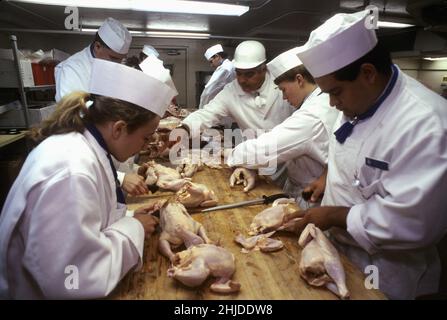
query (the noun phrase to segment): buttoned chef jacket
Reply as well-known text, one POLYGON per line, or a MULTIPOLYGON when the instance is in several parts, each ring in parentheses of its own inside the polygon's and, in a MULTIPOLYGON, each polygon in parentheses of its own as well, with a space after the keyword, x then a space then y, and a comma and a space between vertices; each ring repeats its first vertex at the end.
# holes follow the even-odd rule
POLYGON ((296 199, 297 203, 302 205, 301 192, 311 182, 320 177, 327 163, 329 138, 333 131, 333 125, 339 113, 337 109, 329 106, 329 96, 325 94, 317 87, 303 102, 299 109, 294 112, 291 116, 268 132, 263 134, 256 139, 247 140, 234 148, 227 160, 228 166, 244 166, 253 169, 268 165, 272 163, 287 163, 288 180, 283 190, 296 199), (275 152, 265 152, 271 149, 275 152))
POLYGON ((232 81, 236 78, 235 70, 233 64, 229 59, 225 59, 220 66, 218 66, 207 83, 201 95, 199 107, 201 109, 213 99, 224 87, 224 86, 232 81))
POLYGON ((117 202, 114 177, 105 151, 87 130, 84 134, 72 133, 51 136, 38 145, 29 155, 6 200, 0 219, 0 297, 5 298, 39 299, 44 298, 96 298, 103 297, 110 293, 129 270, 141 264, 144 240, 144 229, 140 222, 133 218, 125 216, 127 207, 117 202))
MULTIPOLYGON (((347 217, 347 232, 338 228, 332 228, 331 233, 339 250, 343 252, 362 270, 377 270, 379 287, 388 297, 398 299, 411 299, 420 295, 437 292, 440 272, 440 264, 435 245, 443 236, 447 227, 447 101, 397 69, 398 77, 394 88, 371 118, 361 121, 355 126, 351 135, 341 145, 332 134, 330 141, 327 182, 322 205, 351 207, 347 217)), ((333 127, 337 130, 347 119, 341 113, 333 127)))

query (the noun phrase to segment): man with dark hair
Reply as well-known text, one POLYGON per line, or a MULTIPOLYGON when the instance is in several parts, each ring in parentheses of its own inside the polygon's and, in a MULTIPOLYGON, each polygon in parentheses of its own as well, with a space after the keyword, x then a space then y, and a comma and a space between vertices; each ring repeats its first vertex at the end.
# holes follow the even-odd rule
POLYGON ((283 93, 283 98, 297 109, 292 115, 268 132, 263 134, 256 139, 247 140, 233 149, 227 161, 228 166, 241 166, 252 169, 263 167, 273 160, 279 163, 287 163, 287 179, 283 190, 294 198, 298 204, 304 205, 301 194, 304 188, 322 174, 327 163, 328 151, 328 142, 334 122, 340 112, 329 106, 329 98, 327 94, 322 94, 320 89, 316 85, 314 79, 302 64, 296 54, 302 47, 296 47, 281 54, 267 64, 268 71, 275 77, 274 82, 283 93), (264 149, 277 151, 269 154, 268 157, 264 156, 264 149))
POLYGON ((440 265, 436 245, 443 236, 447 228, 447 199, 445 195, 447 188, 447 102, 412 78, 407 76, 392 64, 388 53, 378 43, 375 31, 370 25, 370 17, 367 11, 352 14, 337 14, 311 33, 306 50, 297 54, 322 90, 329 95, 331 105, 342 111, 334 126, 335 132, 330 139, 327 171, 306 190, 312 192, 314 201, 324 191, 322 207, 309 209, 301 221, 289 224, 299 234, 309 222, 328 232, 336 247, 362 270, 373 270, 374 284, 391 299, 413 299, 418 296, 438 292, 440 265))
MULTIPOLYGON (((192 113, 182 121, 182 125, 187 128, 192 138, 197 138, 205 130, 222 123, 225 117, 232 117, 242 131, 249 131, 257 136, 263 130, 270 130, 291 115, 293 110, 287 102, 283 101, 281 92, 274 83, 272 75, 268 71, 266 65, 266 54, 264 45, 258 41, 248 40, 240 43, 236 48, 233 62, 236 72, 236 79, 231 82, 212 100, 203 108, 192 113)), ((279 185, 283 185, 286 177, 284 165, 280 169, 272 168, 268 172, 273 180, 279 185)))
POLYGON ((208 60, 212 67, 216 69, 210 79, 207 83, 201 95, 200 101, 199 108, 203 108, 207 104, 223 89, 225 85, 229 83, 235 79, 235 72, 233 64, 228 58, 228 55, 224 52, 223 48, 219 43, 207 49, 204 55, 207 60, 208 60))
POLYGON ((126 56, 128 52, 132 38, 128 30, 118 21, 109 17, 103 23, 96 34, 94 40, 90 45, 66 60, 58 64, 55 69, 56 89, 56 95, 55 99, 57 102, 64 96, 74 91, 87 91, 90 79, 91 71, 91 67, 94 58, 102 59, 114 62, 121 63, 126 56))

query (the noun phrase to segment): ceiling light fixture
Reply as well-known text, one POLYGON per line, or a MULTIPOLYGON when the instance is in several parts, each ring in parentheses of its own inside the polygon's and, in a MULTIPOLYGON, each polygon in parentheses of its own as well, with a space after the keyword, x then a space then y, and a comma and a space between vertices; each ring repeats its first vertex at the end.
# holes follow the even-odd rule
POLYGON ((411 24, 400 23, 384 21, 378 21, 378 24, 377 24, 379 28, 405 28, 415 26, 411 24))
POLYGON ((120 10, 128 10, 154 12, 183 13, 199 14, 218 15, 225 15, 240 16, 249 10, 248 6, 237 5, 209 2, 190 1, 170 0, 97 0, 93 1, 87 0, 14 0, 12 1, 49 5, 68 6, 90 8, 115 9, 120 10))
POLYGON ((447 60, 447 57, 425 57, 422 59, 426 60, 431 61, 440 61, 447 60))

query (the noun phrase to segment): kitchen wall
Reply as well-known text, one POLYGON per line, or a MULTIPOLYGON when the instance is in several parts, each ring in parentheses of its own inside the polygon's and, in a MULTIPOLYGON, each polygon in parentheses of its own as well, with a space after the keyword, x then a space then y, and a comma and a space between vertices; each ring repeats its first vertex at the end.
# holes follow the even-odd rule
POLYGON ((439 94, 442 94, 443 89, 447 87, 447 79, 443 81, 447 76, 447 60, 441 61, 429 61, 419 58, 411 57, 405 58, 394 58, 393 60, 405 73, 419 81, 427 87, 439 94))

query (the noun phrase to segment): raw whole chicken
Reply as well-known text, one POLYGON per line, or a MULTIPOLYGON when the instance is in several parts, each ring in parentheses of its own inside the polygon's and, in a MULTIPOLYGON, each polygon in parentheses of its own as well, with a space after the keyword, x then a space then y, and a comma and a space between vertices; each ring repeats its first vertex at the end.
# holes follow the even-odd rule
POLYGON ((176 169, 181 175, 183 177, 191 178, 197 171, 201 171, 203 168, 203 164, 199 157, 196 157, 190 156, 180 160, 180 164, 178 165, 176 169))
POLYGON ((159 238, 159 249, 161 253, 173 261, 175 255, 172 251, 171 247, 176 248, 184 244, 187 248, 193 245, 204 243, 211 243, 210 239, 207 236, 204 227, 190 216, 186 209, 182 204, 169 199, 160 209, 160 226, 162 231, 159 238))
POLYGON ((345 299, 349 298, 349 292, 346 285, 344 269, 337 251, 330 241, 326 237, 322 231, 313 224, 308 224, 301 234, 298 243, 303 249, 301 253, 301 259, 299 265, 299 273, 310 285, 317 286, 324 286, 341 298, 345 299))
POLYGON ((196 287, 202 284, 210 275, 217 278, 215 282, 210 287, 211 291, 219 293, 227 293, 238 292, 240 289, 240 283, 230 280, 235 271, 235 260, 234 255, 225 249, 211 244, 200 244, 191 247, 184 251, 179 252, 176 254, 171 267, 168 271, 168 276, 173 278, 190 287, 196 287))
POLYGON ((190 179, 188 178, 181 178, 181 175, 174 169, 158 164, 153 161, 149 161, 140 167, 138 173, 146 178, 145 184, 152 185, 156 184, 160 188, 168 190, 177 191, 181 189, 190 179))
POLYGON ((259 213, 254 217, 252 222, 250 226, 249 235, 255 235, 266 232, 278 230, 285 222, 285 217, 288 215, 297 211, 296 205, 293 199, 282 198, 274 201, 271 207, 264 210, 259 213))
POLYGON ((244 238, 242 234, 237 235, 234 240, 243 246, 242 252, 245 253, 252 250, 259 250, 263 252, 271 252, 276 251, 282 249, 284 245, 282 241, 270 238, 275 232, 275 231, 272 232, 258 235, 247 238, 244 238))
POLYGON ((176 200, 181 203, 188 208, 202 207, 213 206, 217 204, 217 198, 214 192, 210 190, 203 184, 193 183, 188 181, 176 194, 176 200))

